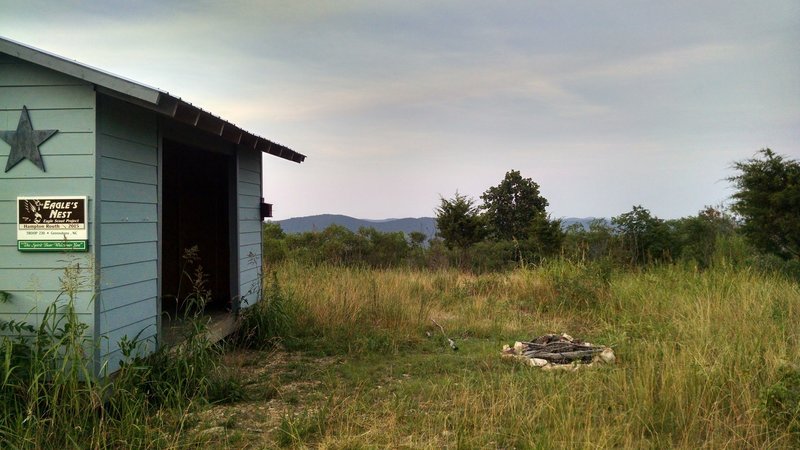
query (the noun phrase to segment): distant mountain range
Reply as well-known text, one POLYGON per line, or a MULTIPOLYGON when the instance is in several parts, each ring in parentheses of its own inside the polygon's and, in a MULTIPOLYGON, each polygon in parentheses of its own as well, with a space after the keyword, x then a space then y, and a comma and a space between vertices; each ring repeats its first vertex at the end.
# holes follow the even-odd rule
POLYGON ((408 234, 414 231, 423 232, 429 239, 435 235, 436 227, 436 219, 431 217, 375 220, 359 219, 343 215, 323 214, 312 216, 292 218, 280 221, 276 221, 286 233, 300 233, 312 231, 321 231, 333 224, 342 226, 354 232, 363 227, 372 227, 381 232, 395 232, 400 231, 408 234))
MULTIPOLYGON (((323 230, 332 224, 340 225, 354 232, 363 227, 372 227, 381 232, 395 232, 400 231, 408 234, 414 231, 422 232, 429 238, 435 237, 436 228, 436 219, 432 217, 410 218, 375 220, 359 219, 343 215, 324 214, 311 216, 293 218, 276 221, 285 232, 289 234, 323 230)), ((582 224, 586 229, 594 218, 562 218, 562 227, 565 228, 576 223, 582 224)))

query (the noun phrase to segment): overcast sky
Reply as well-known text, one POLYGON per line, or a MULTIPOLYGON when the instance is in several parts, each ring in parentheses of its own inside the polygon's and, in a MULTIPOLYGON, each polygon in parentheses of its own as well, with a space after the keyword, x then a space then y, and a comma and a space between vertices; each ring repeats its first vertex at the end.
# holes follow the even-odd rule
POLYGON ((437 1, 184 1, 72 1, 0 0, 0 35, 163 89, 253 132, 305 154, 308 160, 300 165, 266 155, 264 197, 274 205, 275 219, 326 213, 372 218, 432 216, 441 196, 452 197, 455 191, 476 198, 513 168, 539 183, 553 217, 613 217, 640 203, 661 218, 677 218, 725 201, 732 192, 725 178, 733 174, 731 164, 767 147, 793 158, 800 158, 800 1, 437 1))

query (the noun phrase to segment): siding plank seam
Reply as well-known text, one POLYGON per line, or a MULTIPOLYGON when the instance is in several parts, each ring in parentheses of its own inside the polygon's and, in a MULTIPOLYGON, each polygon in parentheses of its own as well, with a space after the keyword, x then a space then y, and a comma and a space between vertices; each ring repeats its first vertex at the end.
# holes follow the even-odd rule
POLYGON ((154 150, 158 147, 152 145, 152 142, 146 142, 138 141, 112 134, 107 133, 98 131, 98 137, 101 136, 111 138, 116 140, 139 145, 147 147, 154 150))
POLYGON ((117 156, 113 156, 103 155, 102 158, 112 160, 124 162, 132 164, 136 164, 148 167, 157 167, 157 164, 151 164, 118 157, 117 156))
POLYGON ((152 300, 155 300, 155 296, 151 296, 149 297, 133 301, 123 304, 115 305, 114 307, 105 309, 101 311, 101 315, 103 314, 107 314, 113 311, 133 305, 139 303, 148 302, 152 300))
POLYGON ((100 291, 103 292, 107 290, 124 287, 127 286, 139 283, 150 281, 157 280, 157 276, 156 278, 148 278, 134 281, 122 284, 107 285, 103 286, 101 284, 101 288, 100 291))
MULTIPOLYGON (((149 316, 138 321, 126 324, 120 327, 110 330, 102 332, 102 335, 106 336, 116 331, 139 324, 143 322, 155 319, 158 315, 152 315, 154 316, 149 316)), ((118 348, 118 342, 112 343, 109 341, 108 345, 110 346, 112 345, 118 348)), ((150 336, 156 336, 154 334, 150 336)), ((151 327, 146 327, 149 328, 151 327)))
MULTIPOLYGON (((109 265, 103 265, 102 268, 104 269, 123 266, 136 264, 148 262, 156 262, 157 258, 155 259, 145 259, 128 262, 119 264, 109 265)), ((106 245, 108 246, 113 245, 123 245, 128 244, 126 243, 124 244, 112 244, 106 245)), ((139 280, 142 281, 147 281, 145 280, 139 280)), ((106 247, 106 246, 105 244, 104 247, 106 247)))
MULTIPOLYGON (((99 178, 103 180, 114 181, 132 184, 150 186, 157 186, 157 183, 151 183, 132 181, 124 179, 111 177, 107 176, 102 176, 99 178)), ((117 201, 122 202, 119 200, 114 200, 112 201, 117 201)), ((104 201, 108 201, 110 200, 106 200, 104 201)))

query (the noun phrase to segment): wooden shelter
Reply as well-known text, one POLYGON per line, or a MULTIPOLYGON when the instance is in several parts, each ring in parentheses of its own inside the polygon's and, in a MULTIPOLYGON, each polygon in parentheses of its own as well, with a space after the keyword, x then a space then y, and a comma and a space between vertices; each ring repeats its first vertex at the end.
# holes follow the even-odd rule
POLYGON ((255 302, 261 263, 261 222, 272 210, 262 199, 263 152, 300 164, 306 156, 247 131, 166 92, 0 37, 0 167, 6 167, 0 175, 0 293, 0 320, 24 321, 36 325, 47 307, 63 294, 64 268, 80 267, 81 282, 74 303, 95 344, 92 358, 96 373, 115 369, 121 356, 118 342, 125 336, 150 343, 143 351, 152 351, 163 339, 165 311, 172 311, 182 275, 182 252, 196 245, 212 296, 206 310, 224 315, 255 302))

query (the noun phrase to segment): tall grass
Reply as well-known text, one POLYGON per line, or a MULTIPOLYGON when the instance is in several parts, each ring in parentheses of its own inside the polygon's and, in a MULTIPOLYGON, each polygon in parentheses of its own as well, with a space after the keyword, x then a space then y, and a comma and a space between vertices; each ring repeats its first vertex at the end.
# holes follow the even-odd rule
POLYGON ((395 391, 396 400, 378 405, 366 385, 333 380, 327 389, 342 400, 336 407, 350 410, 353 420, 334 418, 316 442, 388 445, 482 447, 668 447, 691 448, 790 447, 800 444, 797 427, 800 394, 792 397, 793 368, 800 356, 800 287, 788 278, 727 264, 703 272, 689 266, 668 265, 636 271, 616 271, 606 267, 554 261, 541 267, 477 276, 456 271, 374 270, 322 266, 313 268, 287 263, 278 268, 278 281, 297 313, 293 332, 309 350, 322 342, 326 352, 356 355, 369 359, 372 354, 389 355, 397 365, 408 359, 422 372, 424 365, 444 366, 429 358, 452 358, 457 367, 427 378, 429 384, 395 391), (612 368, 553 374, 503 364, 497 356, 500 345, 547 332, 566 332, 593 342, 614 346, 619 362, 612 368), (425 338, 432 317, 465 344, 460 355, 449 355, 425 338), (395 428, 379 432, 363 424, 392 422, 395 428), (372 438, 360 441, 351 433, 368 433, 372 438), (783 401, 766 402, 777 394, 783 401))
MULTIPOLYGON (((790 278, 722 257, 706 271, 689 265, 667 265, 625 271, 597 262, 556 261, 501 273, 472 274, 454 270, 426 271, 400 268, 380 270, 281 263, 265 281, 263 300, 243 311, 242 343, 255 348, 275 347, 276 343, 309 359, 299 378, 313 377, 319 384, 314 394, 295 393, 290 406, 259 434, 254 446, 354 448, 365 447, 457 448, 796 448, 800 443, 800 287, 790 278), (551 332, 565 332, 593 343, 611 345, 617 354, 617 365, 570 372, 544 372, 499 358, 501 345, 551 332), (451 351, 432 318, 459 344, 459 352, 451 351), (336 355, 336 364, 317 364, 320 355, 336 355)), ((65 295, 50 308, 38 328, 8 323, 27 336, 3 339, 0 349, 0 448, 167 448, 204 445, 206 439, 194 432, 198 414, 211 402, 242 400, 242 385, 219 364, 222 349, 207 342, 204 321, 190 316, 185 344, 144 359, 136 358, 136 339, 121 343, 128 358, 111 385, 94 379, 89 369, 92 345, 74 311, 74 298, 65 287, 65 295)), ((282 401, 285 387, 279 385, 267 401, 282 401)), ((262 405, 247 414, 271 409, 262 405)))
POLYGON ((170 448, 185 443, 184 431, 192 409, 206 402, 211 387, 215 385, 217 393, 221 390, 218 382, 220 349, 207 340, 206 323, 196 311, 187 317, 186 336, 182 344, 173 348, 163 347, 146 359, 137 357, 140 343, 133 339, 123 339, 120 345, 127 359, 112 377, 102 379, 95 376, 92 355, 97 343, 88 334, 88 326, 80 320, 75 304, 85 282, 79 266, 69 264, 62 279, 62 294, 45 309, 40 325, 36 327, 25 323, 4 323, 5 333, 0 340, 0 448, 170 448))
POLYGON ((454 271, 432 276, 428 273, 410 269, 380 269, 346 268, 322 265, 312 269, 299 264, 287 263, 278 272, 278 278, 296 313, 294 319, 294 335, 300 339, 297 344, 321 346, 323 350, 336 353, 369 351, 394 352, 420 343, 423 330, 432 326, 433 306, 438 303, 457 302, 465 308, 471 308, 464 302, 472 277, 454 271))

